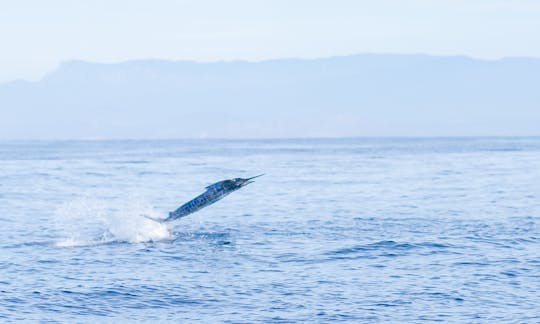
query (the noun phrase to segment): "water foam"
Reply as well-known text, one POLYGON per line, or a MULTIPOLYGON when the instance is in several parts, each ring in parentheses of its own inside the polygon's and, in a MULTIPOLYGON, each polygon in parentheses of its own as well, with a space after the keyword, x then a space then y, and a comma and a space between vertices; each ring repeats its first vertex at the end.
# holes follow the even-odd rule
POLYGON ((170 239, 172 235, 167 225, 158 222, 151 219, 158 219, 163 216, 143 200, 134 196, 120 199, 116 198, 98 198, 94 196, 86 195, 63 204, 55 212, 55 224, 59 239, 56 243, 57 246, 80 246, 101 244, 113 242, 127 242, 132 243, 156 241, 170 239))

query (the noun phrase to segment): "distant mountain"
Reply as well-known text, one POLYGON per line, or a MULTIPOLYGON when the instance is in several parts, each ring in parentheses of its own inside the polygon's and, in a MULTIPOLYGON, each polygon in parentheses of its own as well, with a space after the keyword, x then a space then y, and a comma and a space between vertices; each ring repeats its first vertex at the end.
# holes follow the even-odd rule
POLYGON ((540 135, 540 59, 511 58, 494 61, 477 60, 466 57, 438 57, 422 55, 385 55, 368 54, 309 60, 289 59, 254 62, 233 61, 212 63, 148 60, 111 64, 100 64, 77 61, 67 62, 38 82, 16 81, 0 85, 0 139, 157 138, 187 138, 210 137, 229 138, 359 136, 449 136, 472 135, 540 135))

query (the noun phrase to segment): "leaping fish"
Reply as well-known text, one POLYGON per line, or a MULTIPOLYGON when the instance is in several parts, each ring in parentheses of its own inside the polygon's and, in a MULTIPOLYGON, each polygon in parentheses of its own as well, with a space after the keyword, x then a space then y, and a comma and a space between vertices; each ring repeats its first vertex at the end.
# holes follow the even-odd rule
POLYGON ((174 211, 170 212, 168 217, 160 222, 169 222, 186 216, 195 212, 216 202, 232 192, 237 190, 253 182, 252 180, 265 174, 261 174, 256 176, 248 178, 237 178, 220 181, 206 187, 207 190, 203 193, 190 201, 184 204, 174 211))

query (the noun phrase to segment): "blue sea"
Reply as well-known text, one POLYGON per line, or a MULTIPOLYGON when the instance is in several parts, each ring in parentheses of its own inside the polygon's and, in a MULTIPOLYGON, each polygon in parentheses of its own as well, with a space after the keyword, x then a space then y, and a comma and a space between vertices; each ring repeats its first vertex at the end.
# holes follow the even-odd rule
POLYGON ((381 322, 409 323, 424 322, 540 322, 540 138, 389 138, 242 140, 70 141, 0 141, 0 321, 85 322, 198 322, 206 323, 381 322), (264 172, 266 176, 197 213, 166 226, 149 218, 167 217, 167 213, 204 191, 206 185, 223 179, 253 176, 264 172))

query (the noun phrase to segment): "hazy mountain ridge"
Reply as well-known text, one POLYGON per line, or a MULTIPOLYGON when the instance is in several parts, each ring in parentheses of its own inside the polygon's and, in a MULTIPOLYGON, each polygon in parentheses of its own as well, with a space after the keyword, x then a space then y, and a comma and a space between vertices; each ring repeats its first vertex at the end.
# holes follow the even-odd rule
POLYGON ((115 64, 103 64, 74 61, 67 62, 37 82, 16 81, 0 85, 0 138, 142 138, 217 137, 404 136, 475 135, 540 135, 540 59, 526 58, 511 58, 494 61, 487 61, 461 57, 441 57, 421 55, 388 55, 366 54, 351 56, 308 60, 290 59, 255 62, 238 61, 209 63, 151 60, 131 61, 115 64))

